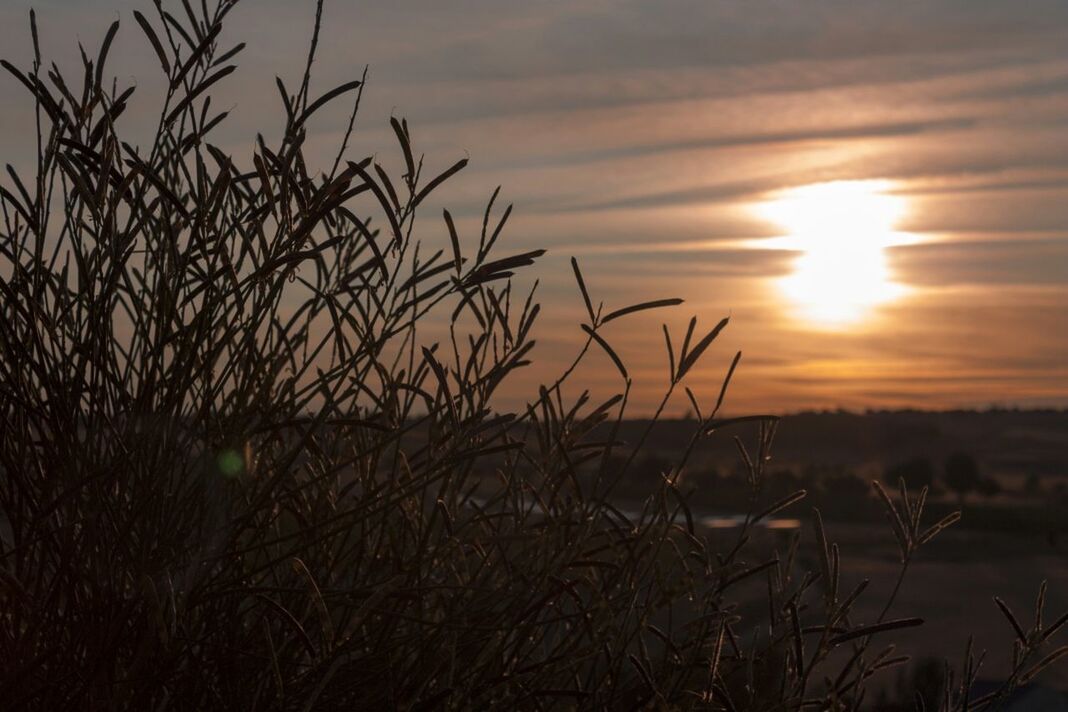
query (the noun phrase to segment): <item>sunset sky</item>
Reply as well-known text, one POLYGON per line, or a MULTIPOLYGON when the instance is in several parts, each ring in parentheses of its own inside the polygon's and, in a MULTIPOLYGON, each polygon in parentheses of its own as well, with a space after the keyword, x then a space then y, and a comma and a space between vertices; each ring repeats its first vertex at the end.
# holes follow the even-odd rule
MULTIPOLYGON (((706 329, 728 313, 732 320, 690 385, 710 401, 735 350, 745 353, 728 401, 731 411, 1012 405, 1068 406, 1068 4, 1060 0, 841 1, 645 2, 611 0, 414 2, 328 2, 314 95, 370 69, 355 150, 396 159, 389 116, 406 116, 432 170, 468 154, 471 166, 441 194, 468 233, 496 185, 516 208, 505 236, 514 251, 546 246, 550 252, 535 269, 543 305, 535 371, 520 385, 549 378, 582 343, 583 306, 567 261, 577 255, 595 297, 611 309, 647 299, 681 296, 687 304, 607 327, 633 374, 638 410, 651 408, 667 377, 661 321, 680 338, 692 313, 706 329)), ((238 72, 215 99, 235 112, 216 140, 247 162, 256 130, 276 136, 282 116, 273 76, 298 85, 315 3, 258 0, 239 6, 228 23, 227 42, 248 41, 238 72)), ((80 39, 94 56, 109 22, 123 20, 110 68, 144 88, 143 105, 126 120, 151 125, 160 70, 131 13, 149 2, 35 2, 45 53, 73 69, 80 39)), ((0 115, 0 150, 6 163, 25 164, 30 113, 15 81, 2 76, 0 115)), ((31 62, 26 1, 9 0, 0 7, 0 55, 22 67, 31 62)), ((313 145, 330 146, 348 118, 339 108, 313 126, 313 145)), ((582 378, 605 392, 618 388, 611 365, 598 355, 582 378)), ((445 227, 436 209, 422 215, 426 239, 443 240, 445 227)))

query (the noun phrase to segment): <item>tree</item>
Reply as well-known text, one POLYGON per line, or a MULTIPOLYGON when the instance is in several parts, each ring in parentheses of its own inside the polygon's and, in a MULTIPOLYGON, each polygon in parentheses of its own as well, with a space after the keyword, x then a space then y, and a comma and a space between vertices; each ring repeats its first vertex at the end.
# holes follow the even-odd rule
POLYGON ((830 495, 854 506, 859 503, 864 503, 869 500, 872 492, 870 482, 850 472, 829 477, 825 483, 825 491, 830 495))
POLYGON ((888 485, 897 486, 899 480, 903 480, 909 490, 918 490, 926 486, 931 486, 935 478, 935 470, 929 459, 922 457, 916 457, 900 463, 888 469, 884 474, 883 479, 888 485))
POLYGON ((995 478, 989 477, 982 477, 977 486, 979 494, 985 497, 994 497, 1001 493, 1002 489, 1000 484, 995 478))
POLYGON ((958 497, 962 503, 968 493, 977 489, 981 480, 978 465, 972 456, 966 453, 958 452, 953 454, 946 460, 945 467, 944 480, 947 487, 957 493, 958 497))
POLYGON ((822 482, 820 496, 820 505, 828 514, 839 518, 851 520, 867 516, 870 512, 871 496, 872 490, 870 482, 851 472, 844 472, 829 476, 822 482))

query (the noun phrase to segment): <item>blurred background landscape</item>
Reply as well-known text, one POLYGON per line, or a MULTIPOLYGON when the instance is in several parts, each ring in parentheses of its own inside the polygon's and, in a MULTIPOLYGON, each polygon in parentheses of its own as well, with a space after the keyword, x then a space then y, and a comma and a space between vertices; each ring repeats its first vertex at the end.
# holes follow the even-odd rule
MULTIPOLYGON (((892 491, 902 476, 913 491, 926 484, 932 488, 928 508, 935 517, 961 506, 961 521, 931 544, 910 574, 912 578, 902 593, 901 606, 928 620, 924 627, 900 634, 901 648, 919 656, 960 656, 964 630, 975 636, 976 646, 994 651, 1007 623, 986 614, 994 591, 1016 610, 1031 610, 1036 578, 1050 581, 1050 606, 1068 606, 1068 411, 994 409, 982 411, 937 411, 810 412, 787 415, 780 422, 768 468, 766 499, 772 501, 803 488, 809 493, 806 502, 821 509, 830 534, 840 542, 853 585, 864 577, 883 587, 891 584, 900 558, 879 503, 872 493, 871 480, 880 480, 892 491)), ((681 485, 696 512, 704 515, 706 525, 727 537, 739 523, 730 516, 747 510, 749 493, 735 443, 725 432, 700 444, 681 485)), ((648 495, 670 467, 671 458, 688 442, 692 421, 666 420, 653 427, 646 451, 619 494, 624 501, 636 501, 648 495)), ((763 534, 773 542, 808 524, 787 514, 763 534)), ((1011 659, 995 651, 984 666, 983 679, 995 679, 1008 673, 1011 659)), ((1010 709, 1062 709, 1063 699, 1036 696, 1010 709)), ((1068 690, 1063 670, 1049 670, 1042 681, 1053 689, 1068 690)), ((619 435, 635 439, 646 423, 628 422, 619 435)), ((750 444, 756 432, 731 431, 750 444)), ((808 547, 807 556, 815 563, 816 552, 808 547)), ((860 615, 874 616, 878 611, 867 608, 860 615)))

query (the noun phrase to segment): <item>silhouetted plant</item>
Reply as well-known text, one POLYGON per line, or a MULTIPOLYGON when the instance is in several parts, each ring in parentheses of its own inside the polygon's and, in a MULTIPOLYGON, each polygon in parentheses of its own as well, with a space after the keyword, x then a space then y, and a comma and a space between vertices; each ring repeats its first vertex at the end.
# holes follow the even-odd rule
MULTIPOLYGON (((361 78, 313 96, 310 76, 322 17, 320 2, 306 67, 295 90, 278 80, 285 132, 276 145, 259 136, 249 159, 232 156, 209 141, 226 114, 212 109, 211 91, 223 85, 242 46, 220 47, 221 25, 236 3, 225 1, 133 15, 158 60, 167 84, 155 134, 143 148, 126 141, 124 118, 134 94, 104 74, 117 21, 75 82, 44 63, 32 14, 34 58, 27 71, 2 63, 33 97, 39 154, 32 178, 11 167, 0 195, 0 624, 0 700, 12 708, 63 709, 539 709, 552 708, 856 709, 873 679, 908 661, 885 642, 888 633, 922 621, 889 616, 909 566, 927 542, 957 518, 924 521, 925 490, 892 496, 876 484, 901 550, 900 576, 875 620, 861 620, 854 609, 869 583, 842 589, 840 553, 813 512, 816 571, 799 566, 799 540, 761 542, 759 524, 804 499, 804 490, 769 499, 765 471, 777 421, 771 416, 719 417, 737 355, 711 405, 684 385, 728 321, 700 331, 695 317, 681 338, 664 329, 670 378, 658 417, 676 390, 685 390, 695 412, 691 438, 633 513, 620 511, 612 495, 643 451, 644 435, 628 445, 617 437, 633 384, 604 327, 635 312, 678 305, 676 298, 610 308, 593 298, 576 260, 571 264, 586 311, 585 340, 570 367, 516 412, 498 410, 493 397, 512 372, 529 364, 539 306, 510 279, 543 251, 498 255, 509 208, 495 212, 497 190, 472 236, 443 211, 437 247, 415 225, 427 198, 467 162, 430 172, 404 119, 391 119, 399 175, 373 156, 350 160, 348 148, 364 85, 361 78), (697 443, 742 423, 759 424, 755 442, 737 441, 747 496, 742 524, 731 535, 710 534, 696 521, 678 484, 697 443), (317 171, 305 149, 308 126, 324 108, 345 98, 350 118, 334 158, 317 171), (578 364, 597 350, 619 374, 619 392, 602 403, 563 394, 578 364), (434 343, 419 329, 444 324, 446 337, 434 343)), ((1066 618, 1025 630, 999 601, 1019 640, 1010 689, 1064 652, 1043 650, 1066 618)), ((959 687, 943 691, 945 709, 975 709, 965 694, 978 664, 967 654, 959 687)))

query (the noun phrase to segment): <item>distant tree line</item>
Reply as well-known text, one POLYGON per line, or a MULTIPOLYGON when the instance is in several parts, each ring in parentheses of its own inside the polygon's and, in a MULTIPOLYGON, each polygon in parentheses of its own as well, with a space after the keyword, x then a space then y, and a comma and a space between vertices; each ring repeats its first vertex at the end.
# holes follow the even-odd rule
MULTIPOLYGON (((808 494, 808 500, 829 516, 855 517, 868 513, 876 508, 870 481, 843 466, 813 464, 796 471, 787 467, 769 471, 761 499, 773 501, 803 488, 808 494)), ((997 480, 983 475, 974 457, 964 452, 950 454, 939 469, 928 457, 913 457, 890 466, 884 470, 881 480, 887 485, 896 489, 902 480, 909 490, 917 491, 926 486, 935 497, 951 491, 962 504, 973 493, 989 498, 1000 494, 1002 489, 997 480)), ((691 505, 721 511, 744 511, 749 506, 753 493, 742 472, 723 472, 711 466, 694 468, 683 475, 682 480, 691 505)), ((623 500, 639 499, 648 495, 671 471, 671 462, 666 455, 653 452, 641 458, 615 493, 623 500)))
POLYGON ((926 487, 937 489, 940 483, 955 494, 963 504, 968 494, 974 492, 987 497, 995 496, 1001 492, 1001 486, 994 478, 982 476, 980 469, 974 457, 964 452, 957 452, 950 455, 945 461, 940 480, 936 476, 936 468, 928 458, 922 457, 912 458, 887 469, 883 479, 889 484, 894 485, 902 479, 910 489, 926 487))

